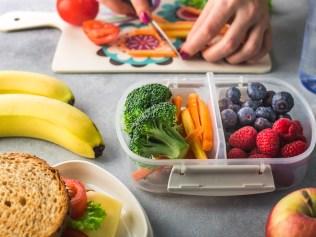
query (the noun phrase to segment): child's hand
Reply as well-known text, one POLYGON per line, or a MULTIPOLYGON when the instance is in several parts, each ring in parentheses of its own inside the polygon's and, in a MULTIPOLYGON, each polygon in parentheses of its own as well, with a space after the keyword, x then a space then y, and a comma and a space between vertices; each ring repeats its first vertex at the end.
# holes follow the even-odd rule
POLYGON ((145 23, 145 24, 149 23, 151 11, 149 1, 147 0, 100 0, 100 2, 104 4, 113 11, 119 14, 130 16, 138 16, 141 22, 145 23))
POLYGON ((269 52, 272 46, 271 37, 271 33, 269 13, 267 0, 209 0, 188 36, 186 41, 182 47, 181 51, 183 58, 188 58, 201 51, 204 59, 210 62, 215 62, 224 59, 232 64, 257 61, 269 52), (226 23, 230 23, 230 27, 222 39, 210 47, 210 43, 226 23))

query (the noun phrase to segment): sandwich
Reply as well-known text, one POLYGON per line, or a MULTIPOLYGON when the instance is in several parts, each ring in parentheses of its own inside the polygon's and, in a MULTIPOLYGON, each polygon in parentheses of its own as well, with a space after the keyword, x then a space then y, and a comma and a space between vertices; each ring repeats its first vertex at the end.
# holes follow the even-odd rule
POLYGON ((110 237, 115 237, 119 223, 121 210, 122 206, 120 202, 105 194, 88 189, 81 181, 62 177, 57 170, 51 167, 43 160, 30 154, 20 153, 5 153, 0 155, 0 223, 0 237, 110 237))
POLYGON ((70 218, 67 222, 66 227, 63 233, 62 237, 115 237, 119 224, 122 206, 120 202, 109 196, 102 193, 87 188, 80 180, 63 178, 70 197, 70 218))

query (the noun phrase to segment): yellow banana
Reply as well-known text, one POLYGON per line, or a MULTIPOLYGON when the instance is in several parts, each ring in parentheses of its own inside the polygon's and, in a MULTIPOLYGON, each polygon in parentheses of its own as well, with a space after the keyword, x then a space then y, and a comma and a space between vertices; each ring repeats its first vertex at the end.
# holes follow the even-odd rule
POLYGON ((57 100, 41 96, 22 94, 5 94, 0 96, 0 137, 29 137, 41 139, 55 143, 81 156, 89 158, 94 158, 101 155, 104 149, 104 143, 101 135, 96 127, 89 117, 78 109, 70 105, 57 100))
POLYGON ((72 92, 68 86, 62 81, 46 75, 36 73, 20 71, 0 71, 0 94, 13 94, 11 93, 19 94, 31 94, 44 96, 59 100, 70 104, 74 104, 74 97, 72 92))

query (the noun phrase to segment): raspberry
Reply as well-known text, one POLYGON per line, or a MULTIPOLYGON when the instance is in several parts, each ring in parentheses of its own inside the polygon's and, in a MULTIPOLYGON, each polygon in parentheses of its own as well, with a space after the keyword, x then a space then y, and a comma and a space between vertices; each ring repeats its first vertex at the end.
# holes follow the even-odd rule
POLYGON ((254 148, 250 151, 249 155, 257 154, 258 152, 256 147, 254 148))
POLYGON ((278 119, 273 125, 273 127, 272 129, 279 134, 280 137, 286 142, 291 142, 298 139, 299 137, 303 135, 303 129, 299 121, 295 121, 285 118, 280 118, 282 119, 278 119))
POLYGON ((232 159, 237 158, 247 158, 248 156, 246 152, 241 149, 237 148, 233 148, 229 150, 228 155, 227 153, 228 158, 232 159))
POLYGON ((298 140, 302 141, 306 143, 307 141, 306 137, 304 135, 300 135, 297 137, 297 141, 298 140))
POLYGON ((295 120, 291 121, 295 124, 298 132, 298 134, 301 134, 299 135, 303 134, 303 128, 300 122, 301 121, 295 120))
POLYGON ((300 141, 295 141, 291 143, 287 144, 283 147, 281 153, 283 158, 284 157, 293 157, 302 154, 307 148, 307 144, 305 142, 298 140, 300 141))
POLYGON ((241 128, 233 133, 229 138, 229 143, 232 147, 239 148, 245 151, 249 151, 255 147, 256 143, 256 139, 257 133, 256 129, 250 126, 246 126, 242 128, 241 128))
POLYGON ((279 153, 280 146, 280 142, 278 134, 273 130, 269 128, 267 128, 258 133, 256 140, 257 149, 259 153, 268 155, 272 157, 276 157, 279 153))
POLYGON ((249 158, 272 158, 272 157, 266 154, 255 153, 251 155, 250 154, 249 158))

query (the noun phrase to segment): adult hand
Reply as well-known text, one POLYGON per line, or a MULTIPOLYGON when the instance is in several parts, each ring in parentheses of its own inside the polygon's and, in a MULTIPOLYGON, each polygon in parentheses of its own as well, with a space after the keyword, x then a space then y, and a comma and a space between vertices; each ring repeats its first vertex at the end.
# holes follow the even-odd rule
POLYGON ((149 1, 147 0, 100 0, 100 2, 104 4, 113 11, 119 14, 131 16, 138 16, 141 22, 147 24, 148 22, 149 24, 151 11, 149 1))
POLYGON ((269 52, 272 46, 270 20, 267 0, 209 0, 193 27, 181 49, 181 54, 185 60, 201 51, 204 60, 211 62, 215 62, 223 59, 232 64, 237 64, 245 62, 253 62, 257 61, 269 52), (228 22, 230 26, 222 39, 211 45, 212 40, 216 37, 222 28, 228 22))

